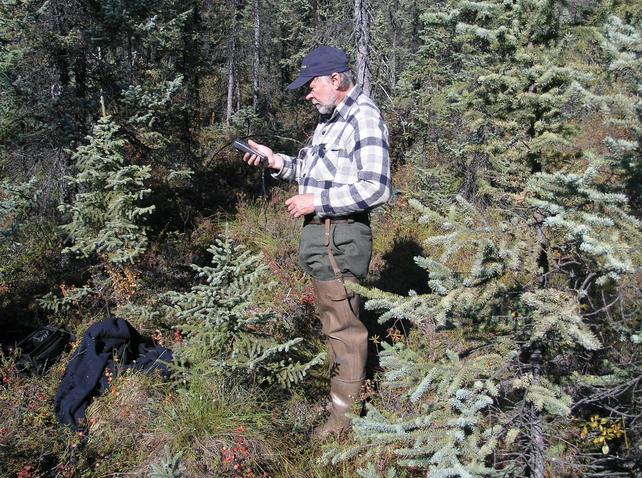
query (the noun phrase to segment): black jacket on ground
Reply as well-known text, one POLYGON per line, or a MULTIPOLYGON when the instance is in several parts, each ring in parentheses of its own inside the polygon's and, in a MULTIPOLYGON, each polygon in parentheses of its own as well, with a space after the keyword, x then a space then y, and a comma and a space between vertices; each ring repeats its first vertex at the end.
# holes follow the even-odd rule
POLYGON ((104 372, 107 367, 115 377, 118 371, 129 368, 139 370, 158 371, 165 379, 170 375, 165 362, 172 362, 172 353, 169 349, 146 342, 140 334, 124 319, 112 318, 92 324, 86 331, 80 344, 73 353, 56 393, 54 401, 55 414, 60 422, 75 429, 82 429, 86 409, 93 397, 99 395, 110 386, 104 372), (114 364, 114 355, 119 358, 119 364, 114 364))

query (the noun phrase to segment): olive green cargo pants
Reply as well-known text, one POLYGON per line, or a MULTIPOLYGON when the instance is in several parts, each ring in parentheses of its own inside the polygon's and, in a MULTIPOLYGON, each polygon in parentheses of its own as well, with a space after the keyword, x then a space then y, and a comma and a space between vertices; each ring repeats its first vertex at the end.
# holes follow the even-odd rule
MULTIPOLYGON (((342 281, 337 279, 328 256, 327 248, 324 243, 325 233, 325 225, 309 224, 303 227, 299 252, 302 267, 312 276, 317 308, 328 349, 331 366, 331 410, 329 419, 325 424, 315 429, 315 438, 324 439, 331 433, 339 434, 349 428, 351 422, 345 415, 359 398, 361 386, 365 377, 368 331, 359 318, 360 297, 346 289, 342 281)), ((367 274, 372 249, 372 237, 369 225, 357 222, 333 224, 330 229, 329 244, 344 282, 356 282, 367 274)))

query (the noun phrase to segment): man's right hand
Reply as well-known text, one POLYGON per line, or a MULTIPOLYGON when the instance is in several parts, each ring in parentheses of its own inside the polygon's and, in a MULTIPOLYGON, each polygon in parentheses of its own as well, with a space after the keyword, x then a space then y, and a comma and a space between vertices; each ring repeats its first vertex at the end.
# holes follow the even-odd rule
MULTIPOLYGON (((273 152, 269 147, 259 144, 251 140, 248 140, 248 143, 252 148, 257 150, 267 158, 268 165, 271 169, 280 170, 283 165, 283 161, 281 157, 273 152)), ((245 153, 242 159, 250 165, 259 166, 261 159, 257 154, 250 155, 249 153, 245 153)))

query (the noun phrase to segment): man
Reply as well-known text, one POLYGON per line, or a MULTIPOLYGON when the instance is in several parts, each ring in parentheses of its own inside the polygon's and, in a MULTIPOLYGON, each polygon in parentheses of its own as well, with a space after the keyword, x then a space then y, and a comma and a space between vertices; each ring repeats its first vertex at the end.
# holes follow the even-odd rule
MULTIPOLYGON (((299 76, 287 89, 296 89, 306 85, 309 90, 305 98, 313 103, 322 115, 314 133, 312 144, 301 149, 297 157, 274 153, 269 147, 249 141, 250 146, 266 157, 268 167, 276 171, 274 177, 299 183, 299 193, 285 201, 285 205, 293 218, 304 217, 299 253, 301 265, 312 277, 316 301, 323 332, 328 338, 328 349, 332 361, 331 392, 331 413, 326 423, 314 430, 314 437, 324 439, 331 434, 340 434, 350 428, 350 421, 345 415, 359 398, 364 377, 367 354, 367 329, 359 319, 359 296, 345 287, 345 282, 357 282, 366 275, 371 255, 372 239, 368 212, 373 208, 386 202, 390 195, 390 175, 388 133, 379 110, 354 82, 346 54, 337 48, 320 46, 304 57, 299 76)), ((258 167, 261 159, 256 155, 244 154, 244 161, 258 167)))

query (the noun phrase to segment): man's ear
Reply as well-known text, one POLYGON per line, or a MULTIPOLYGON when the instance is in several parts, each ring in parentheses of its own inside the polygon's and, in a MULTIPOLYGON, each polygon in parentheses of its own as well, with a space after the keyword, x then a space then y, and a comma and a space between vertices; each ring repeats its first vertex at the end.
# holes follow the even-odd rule
POLYGON ((338 90, 341 82, 341 78, 339 74, 339 73, 334 72, 336 73, 332 73, 330 79, 331 79, 331 83, 334 89, 337 90, 338 90))

